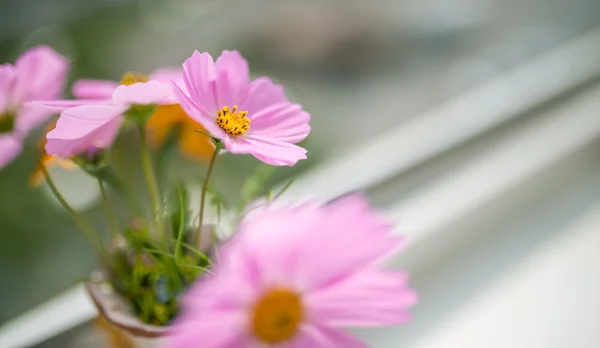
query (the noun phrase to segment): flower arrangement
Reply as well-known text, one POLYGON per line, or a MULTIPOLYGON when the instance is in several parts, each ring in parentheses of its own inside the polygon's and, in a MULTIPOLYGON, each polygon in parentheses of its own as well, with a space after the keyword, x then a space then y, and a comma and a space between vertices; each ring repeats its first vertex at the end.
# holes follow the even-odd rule
POLYGON ((291 166, 306 158, 306 149, 296 145, 310 134, 310 115, 299 105, 289 101, 282 87, 266 77, 250 79, 248 64, 237 51, 225 51, 215 60, 207 53, 194 52, 179 69, 159 69, 148 75, 126 72, 121 81, 77 80, 72 87, 73 100, 60 100, 69 66, 66 59, 47 46, 29 49, 13 64, 0 65, 0 168, 9 165, 21 152, 33 130, 46 124, 37 167, 31 179, 34 186, 44 182, 94 245, 102 275, 90 281, 90 294, 102 314, 119 329, 148 336, 163 336, 161 344, 169 348, 278 346, 285 347, 364 347, 360 341, 341 329, 349 327, 393 325, 409 321, 408 308, 416 303, 417 296, 408 286, 407 273, 382 269, 381 260, 400 247, 403 239, 390 233, 393 225, 371 207, 363 196, 355 193, 325 204, 313 201, 272 204, 279 194, 265 187, 265 178, 276 166, 291 166), (109 236, 104 236, 64 199, 47 168, 55 165, 78 166, 97 181, 105 210, 109 236), (264 164, 255 174, 248 173, 240 204, 232 206, 225 203, 211 181, 214 167, 223 153, 251 155, 264 164), (192 205, 190 185, 180 179, 161 174, 170 171, 156 164, 157 155, 169 144, 175 144, 187 158, 206 163, 197 206, 192 205), (136 195, 115 171, 111 150, 118 136, 139 138, 139 165, 146 187, 144 196, 136 195), (126 306, 126 318, 117 319, 103 297, 107 286, 126 306), (118 212, 106 196, 109 190, 121 196, 127 213, 118 212), (207 224, 207 207, 216 212, 217 223, 207 224), (229 224, 221 222, 221 211, 227 211, 229 224))

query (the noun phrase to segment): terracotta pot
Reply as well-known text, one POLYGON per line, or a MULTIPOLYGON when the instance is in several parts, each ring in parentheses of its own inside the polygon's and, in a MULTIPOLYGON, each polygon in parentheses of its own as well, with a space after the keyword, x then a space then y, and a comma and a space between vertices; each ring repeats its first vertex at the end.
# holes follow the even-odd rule
POLYGON ((132 313, 130 306, 106 279, 102 272, 94 272, 86 284, 87 291, 98 311, 98 326, 106 332, 109 343, 113 348, 152 348, 159 347, 161 341, 161 337, 167 334, 166 327, 156 326, 144 323, 132 313))

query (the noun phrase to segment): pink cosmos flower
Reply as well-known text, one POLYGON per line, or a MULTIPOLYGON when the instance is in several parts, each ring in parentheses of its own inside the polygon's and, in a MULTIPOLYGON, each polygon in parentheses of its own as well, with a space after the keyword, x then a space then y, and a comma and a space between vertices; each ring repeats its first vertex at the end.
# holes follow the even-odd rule
POLYGON ((56 99, 60 94, 63 88, 69 66, 68 61, 62 56, 49 47, 39 46, 30 49, 18 58, 14 65, 8 64, 0 65, 0 168, 4 167, 14 160, 22 150, 22 143, 31 130, 48 120, 53 113, 43 108, 28 105, 28 102, 36 100, 49 100, 56 99))
POLYGON ((331 347, 355 348, 366 347, 361 341, 344 332, 343 328, 364 326, 371 327, 392 325, 407 322, 410 318, 407 308, 417 303, 417 295, 407 286, 408 274, 402 271, 387 271, 382 269, 379 261, 399 247, 402 239, 390 234, 392 226, 371 210, 365 198, 359 195, 350 195, 324 206, 311 203, 296 208, 268 208, 247 216, 240 226, 237 235, 220 249, 220 258, 212 276, 207 276, 194 285, 182 300, 182 312, 175 322, 166 338, 166 348, 186 348, 200 345, 205 348, 286 347, 308 348, 331 347))
POLYGON ((209 53, 200 54, 197 50, 183 65, 186 90, 175 86, 175 92, 182 107, 190 117, 202 124, 212 136, 221 140, 228 151, 237 154, 250 154, 268 164, 279 166, 292 166, 299 160, 306 158, 306 150, 294 144, 304 139, 310 132, 310 115, 302 110, 300 105, 291 103, 284 94, 283 87, 274 83, 268 78, 262 77, 249 81, 249 73, 248 64, 237 51, 224 51, 215 63, 209 53))
POLYGON ((131 84, 122 84, 114 89, 111 100, 81 101, 58 101, 47 105, 59 108, 62 102, 71 102, 74 106, 78 102, 85 104, 64 110, 58 120, 55 128, 47 134, 46 152, 51 155, 57 155, 63 157, 71 157, 78 154, 87 152, 90 148, 105 149, 110 147, 119 131, 124 120, 124 113, 133 108, 141 105, 162 104, 170 104, 174 102, 171 85, 155 80, 151 80, 147 82, 135 82, 131 84))

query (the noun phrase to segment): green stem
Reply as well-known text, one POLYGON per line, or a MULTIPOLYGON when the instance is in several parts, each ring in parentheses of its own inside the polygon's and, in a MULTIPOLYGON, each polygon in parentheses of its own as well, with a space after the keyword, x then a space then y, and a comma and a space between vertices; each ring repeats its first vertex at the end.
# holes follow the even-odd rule
POLYGON ((40 168, 46 178, 46 182, 55 197, 63 207, 71 216, 96 249, 100 256, 107 265, 110 265, 107 253, 99 236, 96 231, 88 221, 80 214, 73 209, 60 193, 48 172, 44 164, 40 164, 40 168))
POLYGON ((199 220, 199 224, 197 232, 195 238, 194 245, 199 245, 201 237, 203 226, 203 222, 205 202, 206 194, 208 186, 214 165, 216 159, 219 153, 223 146, 221 142, 216 142, 216 147, 209 164, 202 188, 201 195, 200 203, 199 220))
POLYGON ((181 257, 181 245, 183 236, 185 220, 185 216, 184 199, 180 185, 178 183, 177 187, 179 204, 179 214, 180 212, 179 221, 179 229, 176 242, 175 249, 175 255, 177 262, 181 257))
POLYGON ((117 219, 115 214, 110 205, 102 179, 98 178, 97 180, 101 197, 103 207, 106 216, 113 241, 118 236, 119 230, 117 219))
POLYGON ((157 230, 160 237, 167 241, 168 237, 166 234, 164 220, 161 203, 161 196, 153 164, 149 147, 147 143, 145 126, 142 123, 139 127, 141 147, 141 155, 143 170, 148 188, 148 192, 150 197, 153 212, 152 216, 156 215, 157 230))

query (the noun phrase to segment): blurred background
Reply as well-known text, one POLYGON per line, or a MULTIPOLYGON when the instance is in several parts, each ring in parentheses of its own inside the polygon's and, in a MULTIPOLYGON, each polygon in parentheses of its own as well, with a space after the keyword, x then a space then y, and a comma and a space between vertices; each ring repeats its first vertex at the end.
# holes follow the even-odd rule
MULTIPOLYGON (((311 194, 332 198, 349 190, 365 190, 376 205, 402 221, 400 231, 411 238, 407 252, 395 265, 412 270, 414 283, 422 298, 411 324, 388 330, 360 333, 375 347, 600 347, 600 274, 595 265, 600 264, 600 95, 598 81, 600 74, 600 0, 244 0, 3 0, 0 4, 0 62, 12 62, 24 49, 42 43, 53 47, 72 61, 71 81, 82 77, 118 80, 125 71, 149 71, 162 66, 178 66, 196 49, 218 55, 222 49, 237 49, 249 60, 252 76, 268 75, 286 86, 287 94, 312 114, 312 133, 305 143, 310 158, 293 168, 280 170, 274 180, 301 177, 291 195, 311 194)), ((84 279, 95 266, 91 248, 62 210, 46 197, 45 189, 30 190, 27 180, 36 163, 33 154, 27 153, 0 173, 0 325, 50 299, 84 279)), ((90 181, 78 174, 58 173, 57 181, 70 187, 69 199, 99 224, 103 223, 90 181)), ((251 158, 225 159, 217 171, 217 180, 230 183, 241 179, 258 164, 251 158)), ((50 339, 38 347, 91 346, 81 333, 50 339)))

